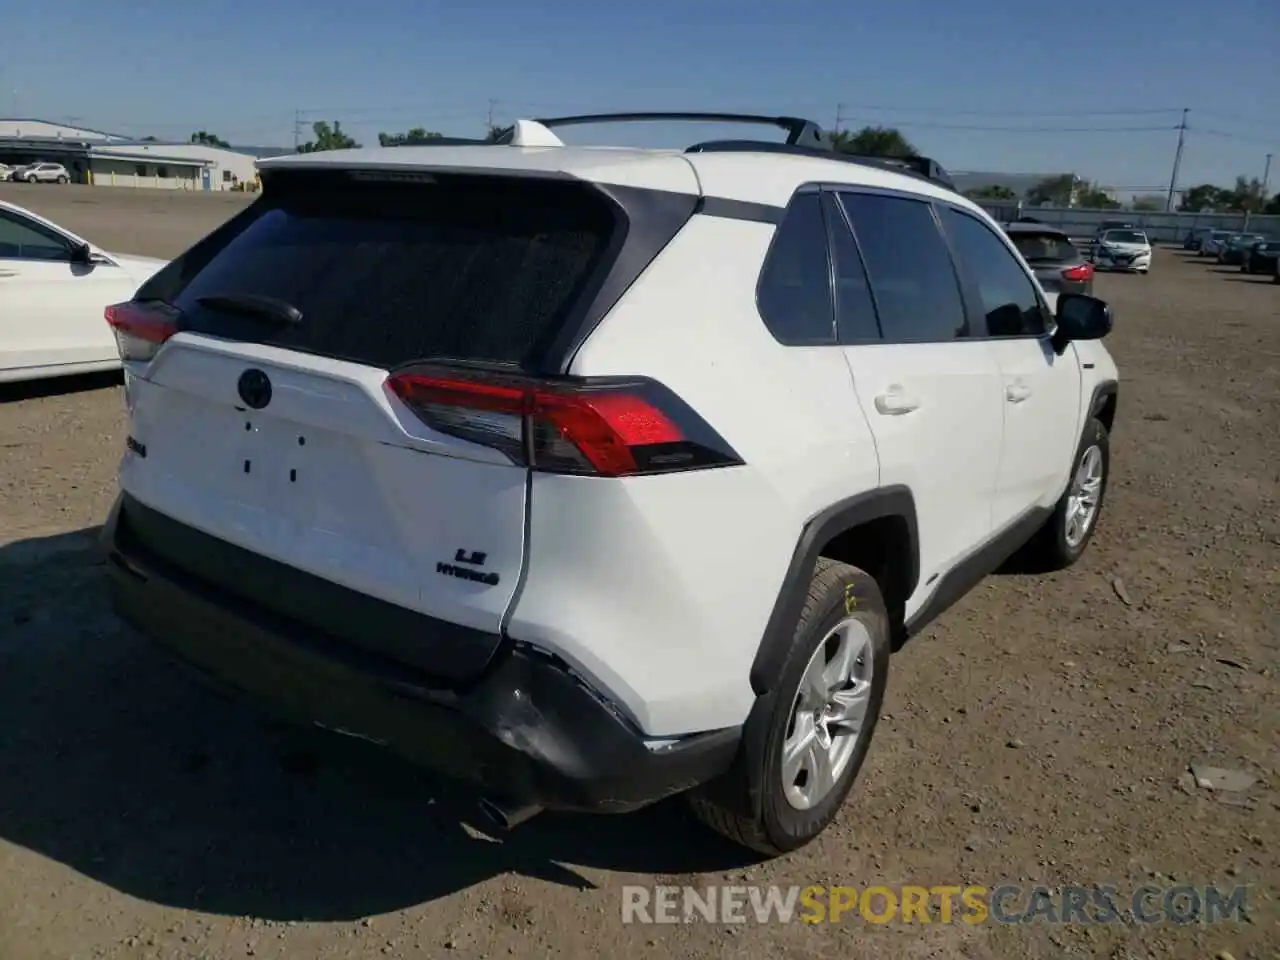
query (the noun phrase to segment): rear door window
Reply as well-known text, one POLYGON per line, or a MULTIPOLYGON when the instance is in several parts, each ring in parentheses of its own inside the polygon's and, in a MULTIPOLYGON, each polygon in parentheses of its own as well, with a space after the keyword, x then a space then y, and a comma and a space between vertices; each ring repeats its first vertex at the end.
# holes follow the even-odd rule
MULTIPOLYGON (((184 315, 184 329, 237 340, 249 340, 384 368, 432 357, 519 364, 556 334, 599 268, 617 228, 614 213, 602 196, 587 186, 525 179, 440 176, 427 182, 403 183, 337 181, 319 184, 306 181, 268 191, 258 212, 211 256, 201 253, 202 264, 173 299, 184 315), (301 312, 300 323, 276 323, 207 307, 200 299, 248 294, 283 300, 301 312)), ((167 275, 180 278, 187 271, 177 262, 167 275)))
POLYGON ((898 196, 841 191, 840 198, 852 226, 871 287, 885 340, 892 342, 939 342, 971 335, 954 265, 928 203, 898 196))

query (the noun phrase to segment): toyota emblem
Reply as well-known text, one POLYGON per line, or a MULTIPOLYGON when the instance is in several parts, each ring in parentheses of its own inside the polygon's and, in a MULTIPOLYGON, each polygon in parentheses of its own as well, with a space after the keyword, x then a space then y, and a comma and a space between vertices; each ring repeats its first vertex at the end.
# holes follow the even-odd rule
POLYGON ((253 409, 262 409, 268 405, 272 397, 272 384, 265 372, 255 368, 251 368, 242 373, 238 382, 238 391, 239 395, 246 405, 253 409))

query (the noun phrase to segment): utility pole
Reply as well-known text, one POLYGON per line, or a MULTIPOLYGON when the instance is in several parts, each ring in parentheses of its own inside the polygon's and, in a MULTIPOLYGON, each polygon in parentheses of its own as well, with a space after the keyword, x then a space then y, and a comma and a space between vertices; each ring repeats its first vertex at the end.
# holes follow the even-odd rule
POLYGON ((1183 152, 1187 127, 1187 120, 1189 109, 1183 108, 1181 121, 1179 127, 1179 133, 1168 194, 1166 201, 1166 213, 1172 209, 1173 198, 1177 187, 1178 175, 1183 152))
POLYGON ((1267 190, 1269 182, 1269 174, 1273 153, 1266 153, 1265 162, 1261 190, 1261 200, 1265 203, 1267 196, 1267 190))
POLYGON ((833 136, 839 134, 843 120, 843 103, 837 103, 836 108, 834 122, 831 132, 833 136))
POLYGON ((490 98, 488 101, 488 108, 486 134, 494 128, 494 120, 496 100, 490 98))
POLYGON ((301 110, 295 110, 294 129, 294 153, 297 153, 300 145, 301 121, 301 110))

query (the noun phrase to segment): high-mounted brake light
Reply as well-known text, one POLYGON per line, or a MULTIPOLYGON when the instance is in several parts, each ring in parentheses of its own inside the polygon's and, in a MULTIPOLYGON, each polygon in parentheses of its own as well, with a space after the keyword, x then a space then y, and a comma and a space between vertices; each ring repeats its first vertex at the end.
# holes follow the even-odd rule
POLYGON ((1062 275, 1063 279, 1075 282, 1081 282, 1090 280, 1094 274, 1094 265, 1086 263, 1062 270, 1062 275))
POLYGON ((151 361, 163 343, 178 331, 176 319, 166 311, 135 302, 129 301, 105 307, 105 318, 114 333, 121 361, 151 361))
POLYGON ((740 464, 742 460, 712 428, 671 392, 654 381, 641 379, 562 382, 424 366, 390 375, 386 386, 432 429, 502 451, 514 462, 544 472, 620 477, 740 464))

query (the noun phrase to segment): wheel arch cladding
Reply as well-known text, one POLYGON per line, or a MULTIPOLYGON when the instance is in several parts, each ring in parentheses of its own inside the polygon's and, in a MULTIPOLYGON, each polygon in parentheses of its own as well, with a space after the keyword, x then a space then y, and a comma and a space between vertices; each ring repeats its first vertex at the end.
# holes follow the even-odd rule
POLYGON ((1089 416, 1097 418, 1107 430, 1108 434, 1112 433, 1118 402, 1118 383, 1114 380, 1106 380, 1096 385, 1093 389, 1089 410, 1089 416))
MULTIPOLYGON (((848 558, 858 556, 858 551, 849 549, 858 542, 859 531, 873 538, 871 554, 887 561, 878 571, 865 571, 874 577, 891 575, 894 598, 903 603, 915 590, 919 573, 918 533, 914 499, 908 487, 898 485, 877 489, 841 501, 814 516, 802 530, 751 667, 750 684, 758 697, 771 691, 780 673, 796 624, 799 619, 818 558, 831 544, 838 555, 829 558, 859 565, 848 558), (906 542, 888 542, 883 539, 887 533, 906 542)), ((886 595, 886 605, 893 611, 894 601, 886 595)))

